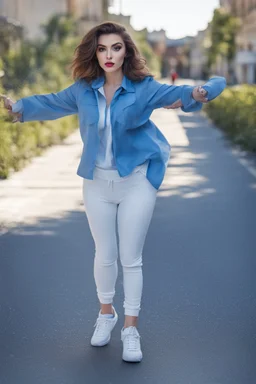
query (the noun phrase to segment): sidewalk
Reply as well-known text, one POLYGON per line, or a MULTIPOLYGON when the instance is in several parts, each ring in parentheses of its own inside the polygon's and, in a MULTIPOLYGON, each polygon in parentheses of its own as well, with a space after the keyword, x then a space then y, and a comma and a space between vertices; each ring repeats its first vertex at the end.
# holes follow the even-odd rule
POLYGON ((67 211, 79 208, 81 203, 81 191, 82 179, 76 175, 76 171, 79 161, 82 144, 80 137, 79 130, 69 136, 61 145, 57 145, 48 149, 39 157, 34 158, 30 164, 22 170, 15 173, 8 179, 0 181, 0 234, 6 231, 6 229, 23 223, 33 223, 37 221, 39 217, 62 217, 67 211))

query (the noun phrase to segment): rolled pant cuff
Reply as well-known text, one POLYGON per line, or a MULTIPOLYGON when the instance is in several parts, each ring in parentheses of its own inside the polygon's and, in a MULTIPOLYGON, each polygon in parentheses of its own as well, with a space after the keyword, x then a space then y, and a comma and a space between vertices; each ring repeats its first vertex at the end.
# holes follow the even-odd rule
POLYGON ((125 309, 124 314, 128 316, 134 316, 138 317, 139 315, 140 310, 134 309, 125 309))
POLYGON ((112 304, 113 303, 113 299, 106 299, 105 297, 105 299, 101 297, 98 296, 98 298, 101 304, 112 304))

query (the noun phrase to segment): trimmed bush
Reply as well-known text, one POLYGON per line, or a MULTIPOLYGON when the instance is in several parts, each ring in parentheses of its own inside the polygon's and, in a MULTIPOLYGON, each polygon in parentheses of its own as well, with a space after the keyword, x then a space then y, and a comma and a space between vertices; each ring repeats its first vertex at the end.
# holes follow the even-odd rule
POLYGON ((13 124, 11 119, 5 109, 1 108, 0 113, 0 178, 7 178, 11 171, 16 171, 25 166, 32 157, 40 154, 42 150, 52 145, 59 143, 73 131, 78 127, 78 123, 77 116, 68 116, 57 120, 41 122, 39 121, 34 122, 18 123, 13 124))
MULTIPOLYGON (((40 121, 13 124, 12 119, 5 108, 0 108, 0 178, 7 178, 10 172, 19 170, 27 164, 32 157, 38 155, 46 148, 52 145, 59 143, 79 126, 77 116, 68 116, 57 120, 40 122, 40 121)), ((20 72, 16 69, 22 65, 21 52, 10 52, 5 56, 5 61, 9 60, 6 69, 6 78, 12 86, 8 86, 4 89, 0 89, 1 93, 8 94, 14 101, 24 97, 36 94, 45 94, 53 92, 57 92, 69 86, 72 81, 66 67, 69 62, 70 57, 70 53, 75 45, 74 39, 67 39, 61 46, 51 45, 46 47, 42 47, 42 65, 39 69, 33 65, 27 64, 29 70, 20 72)), ((34 63, 38 61, 35 56, 30 61, 34 63)), ((34 51, 31 47, 31 56, 34 51)))
POLYGON ((217 99, 210 103, 205 105, 205 110, 214 123, 220 128, 232 139, 234 143, 239 145, 243 148, 252 152, 256 152, 256 85, 243 85, 227 88, 217 99))

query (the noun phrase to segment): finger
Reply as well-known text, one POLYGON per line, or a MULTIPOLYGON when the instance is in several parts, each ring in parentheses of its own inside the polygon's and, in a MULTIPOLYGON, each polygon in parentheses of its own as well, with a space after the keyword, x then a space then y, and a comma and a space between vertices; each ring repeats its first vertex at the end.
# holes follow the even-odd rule
POLYGON ((181 107, 182 105, 182 103, 180 99, 178 100, 172 104, 170 105, 165 106, 164 108, 167 109, 176 109, 181 107))
POLYGON ((200 93, 198 96, 198 101, 201 102, 207 102, 208 100, 209 99, 205 97, 207 94, 207 90, 205 95, 204 95, 200 93))
POLYGON ((205 97, 207 96, 208 92, 209 91, 205 90, 201 85, 199 91, 200 95, 201 95, 205 97))
POLYGON ((11 101, 8 97, 4 99, 4 107, 10 110, 12 109, 12 106, 11 101))
POLYGON ((207 91, 203 89, 201 89, 200 92, 201 95, 205 97, 207 93, 207 91))
POLYGON ((177 104, 172 104, 174 105, 169 106, 169 109, 174 109, 178 108, 177 104))
POLYGON ((175 106, 174 103, 173 105, 166 106, 163 108, 167 109, 171 109, 176 107, 175 106))

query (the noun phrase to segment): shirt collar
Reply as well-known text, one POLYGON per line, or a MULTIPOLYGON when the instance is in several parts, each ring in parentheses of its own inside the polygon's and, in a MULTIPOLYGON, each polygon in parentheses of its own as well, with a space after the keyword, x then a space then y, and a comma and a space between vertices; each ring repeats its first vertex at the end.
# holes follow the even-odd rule
MULTIPOLYGON (((135 90, 134 86, 130 80, 124 75, 123 78, 121 85, 122 88, 127 92, 135 92, 135 90)), ((98 89, 104 85, 105 81, 105 78, 106 77, 102 76, 92 81, 91 87, 94 89, 98 89)))

